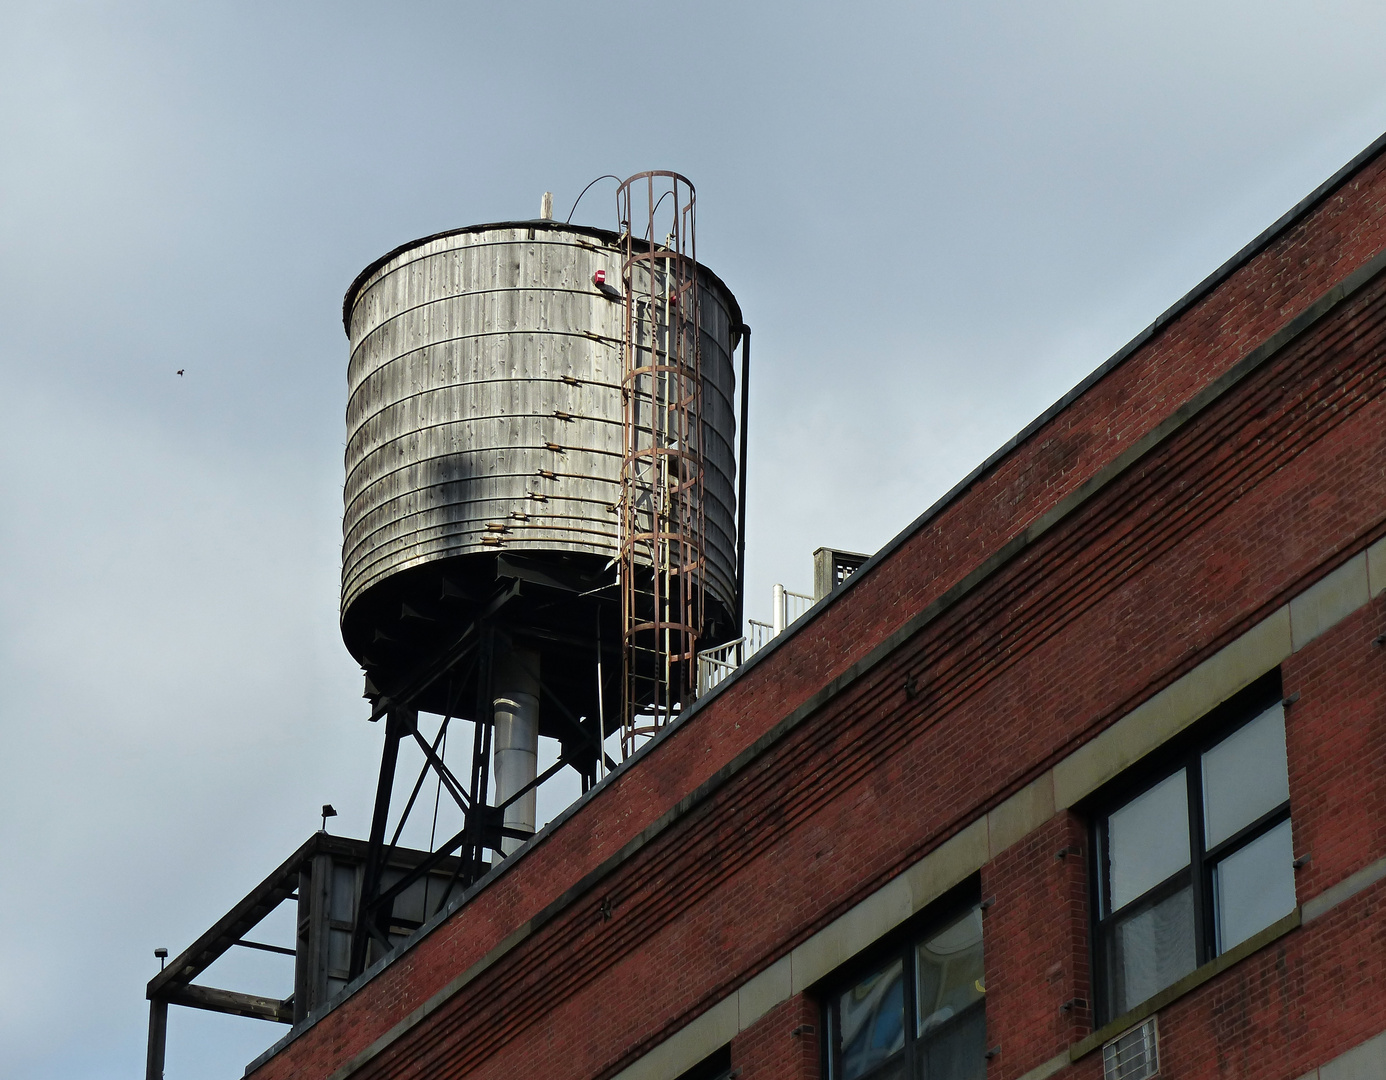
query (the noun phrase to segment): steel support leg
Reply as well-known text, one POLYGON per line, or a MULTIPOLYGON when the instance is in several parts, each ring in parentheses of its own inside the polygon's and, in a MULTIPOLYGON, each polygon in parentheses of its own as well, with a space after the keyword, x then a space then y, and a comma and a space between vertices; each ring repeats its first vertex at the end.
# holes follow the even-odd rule
POLYGON ((349 969, 349 978, 358 977, 365 969, 370 937, 370 923, 376 919, 374 904, 384 867, 384 845, 400 740, 411 730, 417 714, 407 710, 391 709, 387 716, 384 748, 360 897, 357 906, 349 969))

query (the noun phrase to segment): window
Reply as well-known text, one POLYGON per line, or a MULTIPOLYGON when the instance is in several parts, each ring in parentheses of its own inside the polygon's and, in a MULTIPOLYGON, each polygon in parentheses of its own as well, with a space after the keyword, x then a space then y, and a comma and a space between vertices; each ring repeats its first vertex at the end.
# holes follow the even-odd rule
POLYGON ((723 1046, 693 1067, 680 1075, 676 1080, 728 1080, 732 1071, 730 1044, 723 1046))
POLYGON ((950 916, 929 923, 926 931, 909 936, 834 987, 828 998, 829 1063, 832 1080, 981 1080, 985 1075, 985 1027, 981 908, 974 903, 960 912, 955 905, 950 916))
POLYGON ((1140 790, 1132 797, 1130 781, 1097 819, 1094 850, 1098 853, 1096 942, 1101 980, 1101 1018, 1104 1022, 1132 1008, 1289 913, 1295 904, 1284 714, 1278 672, 1240 694, 1194 730, 1194 737, 1165 758, 1160 769, 1135 778, 1140 790))

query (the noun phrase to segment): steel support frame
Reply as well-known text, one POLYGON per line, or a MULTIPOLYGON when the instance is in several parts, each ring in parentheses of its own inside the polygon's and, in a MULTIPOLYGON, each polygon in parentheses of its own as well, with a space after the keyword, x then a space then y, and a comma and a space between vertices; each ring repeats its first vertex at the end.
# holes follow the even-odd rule
MULTIPOLYGON (((496 629, 489 621, 479 621, 468 627, 459 640, 471 641, 470 647, 448 649, 413 678, 410 686, 376 705, 373 717, 384 711, 386 722, 378 782, 361 891, 354 920, 349 970, 350 979, 359 976, 366 968, 372 939, 388 950, 394 898, 456 851, 459 859, 448 888, 438 906, 445 904, 455 884, 469 885, 484 873, 481 863, 482 850, 492 838, 488 825, 493 809, 487 806, 491 731, 490 675, 496 629), (465 789, 437 752, 453 715, 445 715, 432 745, 418 731, 418 712, 409 705, 424 691, 446 675, 475 648, 477 652, 478 698, 473 716, 474 740, 470 782, 465 789), (388 889, 382 887, 384 870, 397 844, 424 781, 432 773, 463 813, 464 828, 388 889), (391 836, 386 840, 396 775, 400 742, 413 737, 425 757, 423 766, 391 836)), ((487 608, 492 614, 501 606, 495 602, 487 608)), ((514 586, 505 593, 506 597, 518 594, 514 586)))
MULTIPOLYGON (((444 907, 457 887, 468 888, 490 869, 483 856, 486 849, 498 850, 502 838, 528 839, 530 834, 503 827, 504 810, 571 763, 564 757, 498 806, 489 805, 489 781, 494 727, 492 674, 499 636, 507 632, 495 620, 505 603, 519 593, 518 581, 498 595, 475 622, 429 664, 422 665, 404 688, 379 700, 371 715, 386 717, 383 748, 362 887, 354 922, 349 974, 354 979, 368 967, 371 939, 388 951, 394 899, 455 853, 458 863, 432 914, 444 907), (453 667, 474 657, 477 693, 472 713, 473 737, 471 767, 466 788, 439 756, 439 744, 454 716, 446 715, 432 745, 418 731, 417 711, 409 707, 425 689, 448 677, 453 667), (383 875, 426 776, 435 775, 463 813, 463 827, 387 888, 383 886, 383 875), (391 836, 387 837, 400 742, 413 737, 426 760, 391 836)), ((596 741, 548 685, 541 681, 542 693, 568 725, 585 740, 596 741)), ((459 686, 469 681, 471 673, 457 681, 459 686)), ((616 765, 596 747, 611 768, 616 765)))
POLYGON ((238 945, 256 949, 266 949, 262 943, 245 941, 243 936, 284 901, 296 899, 301 867, 330 839, 320 832, 303 845, 228 913, 150 980, 145 994, 150 1004, 146 1062, 146 1080, 162 1080, 165 1063, 169 1004, 176 1004, 291 1024, 294 1010, 294 996, 280 1000, 193 984, 193 980, 230 949, 238 945))
MULTIPOLYGON (((364 867, 368 845, 363 841, 329 835, 320 831, 308 840, 241 901, 149 981, 145 994, 150 1003, 146 1064, 146 1080, 160 1080, 164 1069, 170 1004, 288 1024, 300 1021, 321 1001, 308 986, 311 970, 326 944, 327 917, 320 905, 325 896, 324 879, 305 892, 305 885, 315 877, 318 869, 338 860, 364 867), (201 985, 193 981, 229 950, 236 947, 295 956, 294 992, 284 1000, 201 985), (247 939, 246 935, 287 900, 299 903, 297 949, 289 949, 247 939), (320 931, 304 941, 305 918, 320 931)), ((435 874, 454 872, 446 857, 428 856, 415 850, 395 849, 391 861, 395 868, 408 872, 425 862, 435 874)))

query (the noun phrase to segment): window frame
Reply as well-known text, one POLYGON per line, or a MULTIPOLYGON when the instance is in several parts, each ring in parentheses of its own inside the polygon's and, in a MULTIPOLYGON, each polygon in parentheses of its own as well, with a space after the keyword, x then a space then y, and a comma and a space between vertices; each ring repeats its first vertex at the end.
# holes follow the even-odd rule
MULTIPOLYGON (((1213 846, 1206 847, 1203 755, 1260 717, 1265 711, 1284 700, 1281 672, 1278 666, 1209 712, 1187 730, 1107 784, 1088 801, 1085 808, 1089 819, 1090 944, 1097 1027, 1115 1019, 1113 957, 1114 928, 1190 886, 1192 895, 1195 971, 1236 945, 1221 949, 1217 940, 1218 915, 1214 879, 1219 864, 1292 818, 1290 797, 1213 846), (1111 871, 1108 830, 1110 816, 1183 769, 1185 773, 1189 837, 1189 863, 1116 910, 1109 910, 1111 871)), ((1141 1002, 1129 1002, 1125 1011, 1140 1007, 1141 1002)))
MULTIPOLYGON (((907 1080, 921 1040, 918 1033, 918 974, 914 953, 920 943, 981 904, 980 876, 975 874, 931 903, 892 932, 839 967, 814 988, 813 995, 819 1002, 819 1015, 824 1036, 820 1041, 822 1075, 829 1080, 841 1080, 839 1003, 839 996, 869 974, 899 959, 902 963, 904 1042, 901 1050, 855 1080, 871 1080, 887 1074, 898 1063, 903 1063, 907 1080)), ((985 959, 985 913, 983 909, 983 955, 985 959)), ((985 1019, 985 993, 984 989, 980 1004, 985 1019)))
POLYGON ((677 1080, 729 1080, 733 1073, 731 1054, 731 1043, 723 1045, 693 1066, 678 1075, 677 1080))

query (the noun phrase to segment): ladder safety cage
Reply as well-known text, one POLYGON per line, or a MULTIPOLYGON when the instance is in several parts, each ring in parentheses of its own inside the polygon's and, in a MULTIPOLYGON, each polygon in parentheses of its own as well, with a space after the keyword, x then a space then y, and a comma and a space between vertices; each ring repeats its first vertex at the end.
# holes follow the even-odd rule
POLYGON ((672 719, 697 694, 698 646, 704 627, 705 549, 702 375, 695 228, 695 191, 690 181, 674 172, 650 171, 628 178, 617 190, 624 298, 623 337, 623 454, 619 516, 623 676, 622 755, 626 758, 672 719))

